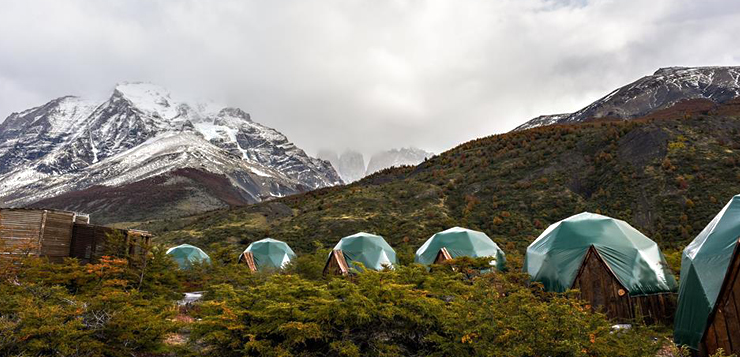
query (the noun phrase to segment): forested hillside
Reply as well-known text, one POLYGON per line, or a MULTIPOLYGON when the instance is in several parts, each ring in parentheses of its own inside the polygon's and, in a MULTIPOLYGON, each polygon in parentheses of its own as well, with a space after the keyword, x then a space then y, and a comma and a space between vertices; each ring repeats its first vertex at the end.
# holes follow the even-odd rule
POLYGON ((551 223, 583 211, 596 212, 625 220, 661 244, 664 249, 679 249, 692 239, 733 195, 740 192, 740 99, 719 105, 702 100, 684 102, 642 118, 626 121, 605 121, 544 127, 498 135, 473 140, 427 160, 418 166, 388 169, 350 185, 323 189, 252 206, 214 211, 184 219, 153 222, 147 227, 162 233, 160 241, 205 244, 226 242, 238 249, 255 240, 270 236, 287 241, 297 252, 313 250, 315 240, 329 248, 343 236, 362 230, 382 235, 393 245, 401 249, 414 249, 435 232, 457 225, 484 231, 509 252, 521 251, 551 223))

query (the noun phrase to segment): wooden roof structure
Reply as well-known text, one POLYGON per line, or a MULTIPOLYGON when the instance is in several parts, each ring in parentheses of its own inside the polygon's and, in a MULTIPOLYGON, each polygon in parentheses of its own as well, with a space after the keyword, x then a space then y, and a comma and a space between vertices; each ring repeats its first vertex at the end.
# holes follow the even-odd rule
POLYGON ((350 271, 342 250, 333 250, 330 255, 327 261, 323 270, 324 275, 330 274, 339 275, 348 275, 350 271))
POLYGON ((452 258, 448 251, 447 251, 446 247, 442 247, 437 254, 433 263, 434 264, 440 264, 445 261, 452 260, 452 258))
POLYGON ((703 356, 708 356, 714 354, 720 348, 724 349, 725 354, 740 354, 740 247, 740 239, 735 246, 734 252, 713 310, 709 316, 708 323, 701 342, 699 354, 703 356))
POLYGON ((629 291, 619 280, 616 275, 594 247, 590 246, 584 258, 571 288, 580 290, 580 297, 589 303, 594 310, 601 310, 608 318, 622 322, 629 322, 638 317, 643 317, 646 323, 653 323, 658 322, 671 323, 675 307, 675 293, 665 293, 637 296, 631 296, 629 291))

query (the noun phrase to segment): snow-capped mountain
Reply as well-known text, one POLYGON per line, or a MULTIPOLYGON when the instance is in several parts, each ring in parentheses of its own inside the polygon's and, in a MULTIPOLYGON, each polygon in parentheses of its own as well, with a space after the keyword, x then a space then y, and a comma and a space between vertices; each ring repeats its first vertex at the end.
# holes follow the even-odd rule
POLYGON ((377 153, 372 156, 368 164, 366 171, 366 175, 369 175, 386 168, 405 165, 417 165, 426 159, 433 156, 435 154, 416 148, 411 147, 409 148, 394 149, 377 153))
POLYGON ((341 155, 337 155, 336 152, 329 150, 323 150, 318 153, 319 158, 329 161, 341 177, 344 182, 349 183, 356 181, 364 177, 366 169, 364 158, 362 154, 356 151, 350 150, 345 150, 341 155))
POLYGON ((706 99, 718 103, 723 103, 736 97, 740 96, 740 67, 677 67, 661 68, 652 75, 643 77, 632 83, 617 89, 586 107, 571 114, 536 117, 513 130, 522 130, 544 125, 549 125, 557 123, 573 123, 602 118, 628 119, 643 116, 658 110, 669 107, 683 100, 696 99, 706 99))
POLYGON ((10 115, 0 126, 0 205, 19 206, 96 186, 120 187, 180 169, 194 169, 225 177, 238 191, 245 202, 254 202, 341 183, 341 179, 328 162, 310 157, 278 131, 253 122, 248 114, 237 108, 221 107, 211 103, 189 103, 173 96, 164 88, 146 83, 125 83, 116 86, 110 98, 102 103, 95 103, 75 97, 62 97, 39 107, 10 115))

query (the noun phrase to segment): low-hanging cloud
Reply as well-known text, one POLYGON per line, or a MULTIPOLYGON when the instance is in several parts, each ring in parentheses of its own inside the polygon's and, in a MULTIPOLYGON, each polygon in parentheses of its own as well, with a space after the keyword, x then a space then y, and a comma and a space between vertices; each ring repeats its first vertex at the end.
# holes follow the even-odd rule
POLYGON ((736 44, 740 26, 740 2, 733 0, 652 0, 589 1, 521 0, 476 1, 460 0, 298 0, 264 1, 209 0, 4 0, 0 12, 0 118, 69 93, 104 100, 116 82, 137 80, 159 83, 176 91, 194 93, 243 108, 257 121, 276 128, 312 154, 323 147, 338 150, 350 147, 367 153, 393 147, 414 146, 438 152, 474 138, 507 131, 535 115, 574 111, 621 85, 666 66, 740 65, 740 48, 736 44))

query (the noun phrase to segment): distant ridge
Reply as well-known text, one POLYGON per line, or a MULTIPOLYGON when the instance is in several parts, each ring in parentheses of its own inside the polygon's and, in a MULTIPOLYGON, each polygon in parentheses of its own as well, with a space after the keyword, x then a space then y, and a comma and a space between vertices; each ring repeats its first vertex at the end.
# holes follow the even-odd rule
POLYGON ((674 67, 660 68, 652 75, 643 77, 634 82, 613 91, 607 95, 582 109, 570 114, 544 115, 530 120, 514 129, 513 131, 525 130, 531 128, 546 125, 583 122, 589 120, 606 118, 621 119, 629 119, 647 115, 655 111, 669 107, 683 100, 696 99, 706 99, 719 104, 740 96, 740 66, 712 66, 710 67, 674 67))

